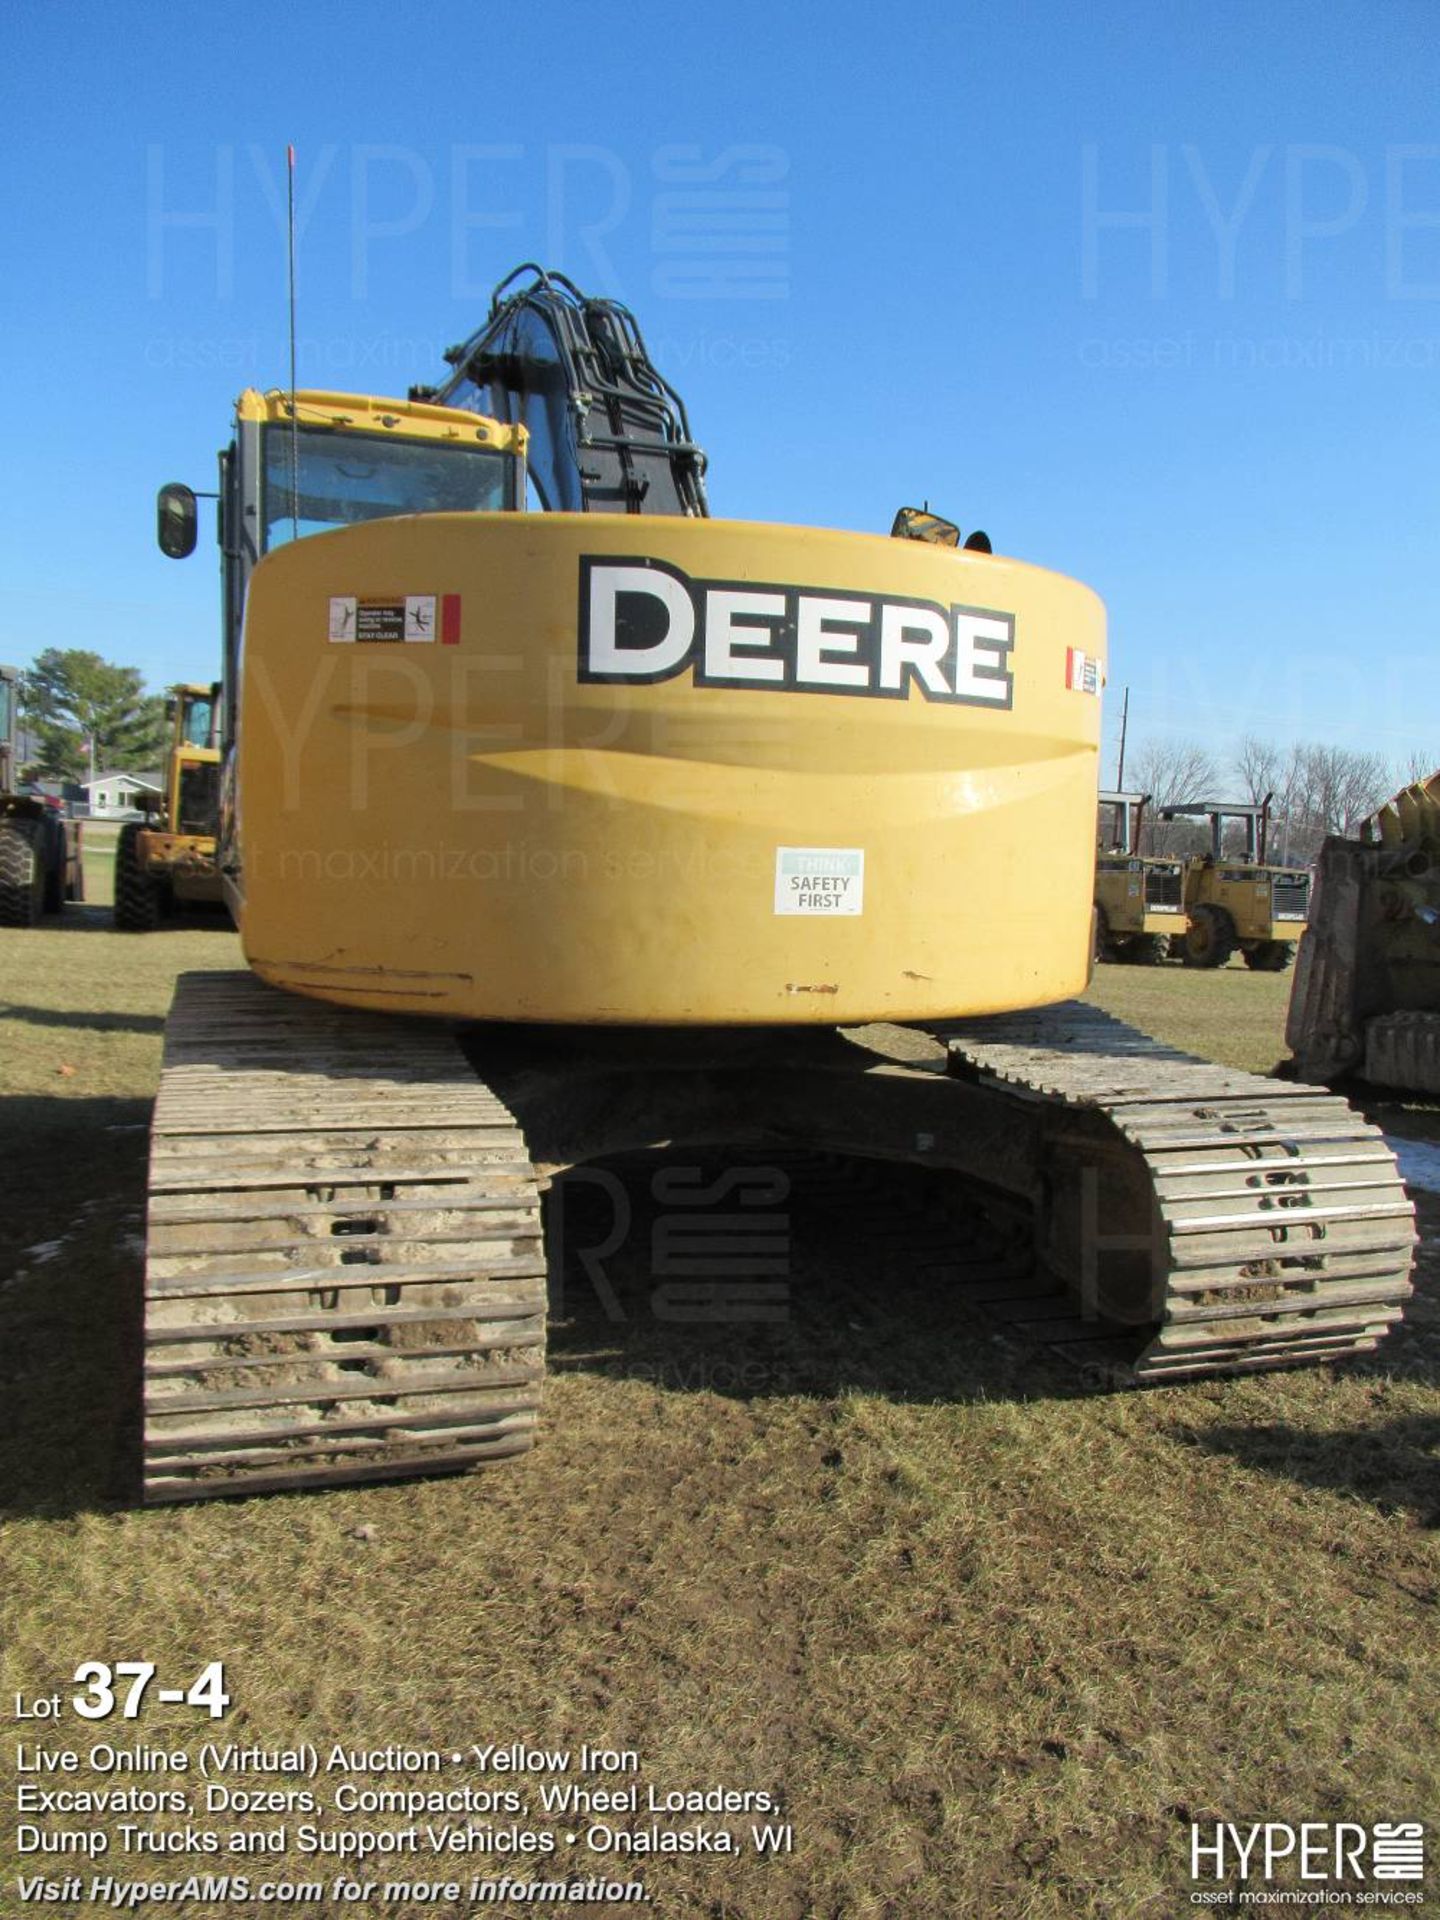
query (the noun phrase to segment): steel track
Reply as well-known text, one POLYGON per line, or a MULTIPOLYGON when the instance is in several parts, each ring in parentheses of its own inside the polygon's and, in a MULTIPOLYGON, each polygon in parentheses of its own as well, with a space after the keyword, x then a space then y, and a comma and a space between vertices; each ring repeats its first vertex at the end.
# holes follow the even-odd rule
POLYGON ((1059 1007, 946 1027, 953 1072, 1090 1124, 1076 1140, 1054 1134, 1056 1183, 1080 1194, 1077 1241, 1060 1256, 1081 1312, 1058 1317, 1043 1336, 1073 1359, 1092 1358, 1113 1385, 1263 1370, 1367 1352, 1400 1317, 1410 1292, 1415 1215, 1383 1136, 1336 1096, 1316 1087, 1230 1070, 1170 1048, 1081 1002, 1059 1007), (1141 1330, 1137 1349, 1126 1355, 1099 1321, 1110 1317, 1141 1330), (1129 1270, 1106 1288, 1106 1262, 1129 1270), (1101 1176, 1109 1146, 1118 1180, 1101 1176), (1106 1198, 1116 1192, 1123 1203, 1107 1218, 1106 1198))
MULTIPOLYGON (((495 1061, 501 1100, 445 1029, 300 1001, 239 972, 183 975, 171 1015, 152 1137, 145 1331, 144 1498, 151 1503, 395 1478, 483 1464, 527 1450, 534 1440, 544 1367, 546 1276, 537 1175, 526 1136, 546 1174, 596 1155, 692 1140, 773 1142, 928 1166, 972 1196, 975 1179, 1025 1202, 1039 1259, 954 1262, 971 1298, 1016 1332, 1056 1349, 1106 1387, 1262 1370, 1365 1353, 1400 1316, 1409 1288, 1414 1214, 1382 1137, 1332 1094, 1199 1062, 1081 1004, 876 1038, 717 1042, 705 1068, 672 1041, 630 1048, 622 1035, 551 1043, 509 1035, 524 1072, 495 1061)), ((880 1231, 898 1246, 915 1223, 900 1219, 880 1231)))
POLYGON ((545 1272, 536 1184, 518 1128, 475 1078, 448 1033, 310 1005, 265 988, 249 974, 182 975, 171 1015, 152 1135, 145 1335, 144 1499, 150 1503, 386 1478, 465 1466, 524 1451, 533 1441, 543 1372, 545 1272))

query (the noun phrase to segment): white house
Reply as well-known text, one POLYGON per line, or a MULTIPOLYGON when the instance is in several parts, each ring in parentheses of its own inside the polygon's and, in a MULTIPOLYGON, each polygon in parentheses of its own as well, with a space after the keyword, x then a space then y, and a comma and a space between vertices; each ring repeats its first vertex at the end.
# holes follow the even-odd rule
POLYGON ((90 816, 99 819, 120 819, 139 816, 142 810, 141 796, 146 794, 159 798, 163 792, 161 773, 157 771, 144 773, 116 772, 104 773, 81 783, 90 816))

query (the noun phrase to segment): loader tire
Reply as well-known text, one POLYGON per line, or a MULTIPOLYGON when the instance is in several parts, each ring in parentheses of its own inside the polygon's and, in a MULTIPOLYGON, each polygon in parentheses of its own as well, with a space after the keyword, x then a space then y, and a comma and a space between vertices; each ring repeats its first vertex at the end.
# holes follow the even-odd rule
POLYGON ((0 823, 0 925, 14 927, 33 927, 38 923, 44 908, 45 880, 41 821, 27 818, 13 818, 0 823))
POLYGON ((1294 944, 1283 940, 1269 940, 1256 943, 1253 947, 1246 949, 1243 956, 1246 966, 1252 970, 1271 972, 1282 972, 1289 966, 1294 954, 1294 944))
POLYGON ((1131 946, 1129 957, 1135 964, 1150 966, 1160 965, 1168 959, 1170 951, 1170 936, 1163 934, 1137 936, 1131 946))
POLYGON ((139 829, 133 822, 121 828, 116 850, 113 919, 116 930, 136 933, 153 931, 158 927, 161 914, 161 896, 159 887, 144 871, 140 863, 138 847, 139 829))
POLYGON ((1233 921, 1224 909, 1203 904, 1194 909, 1184 939, 1184 963, 1195 968, 1218 968, 1226 963, 1236 948, 1236 935, 1233 921))

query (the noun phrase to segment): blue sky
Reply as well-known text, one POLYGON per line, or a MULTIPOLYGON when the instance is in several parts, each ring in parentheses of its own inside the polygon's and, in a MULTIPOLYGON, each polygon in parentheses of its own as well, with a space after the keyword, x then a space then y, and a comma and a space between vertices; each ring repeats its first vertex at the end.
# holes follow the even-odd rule
POLYGON ((711 458, 711 509, 737 516, 886 531, 896 506, 923 498, 1007 551, 1087 580, 1111 612, 1111 735, 1129 684, 1133 737, 1272 735, 1440 759, 1436 419, 1440 366, 1440 30, 1431 0, 1257 8, 1237 2, 877 9, 853 4, 719 7, 443 4, 157 9, 82 1, 9 12, 2 100, 7 415, 0 657, 23 664, 45 645, 90 646, 161 683, 211 674, 219 593, 209 544, 182 566, 157 554, 152 494, 166 478, 209 487, 236 391, 286 379, 284 150, 299 153, 301 384, 394 392, 440 371, 440 350, 477 324, 496 278, 533 257, 631 303, 711 458))

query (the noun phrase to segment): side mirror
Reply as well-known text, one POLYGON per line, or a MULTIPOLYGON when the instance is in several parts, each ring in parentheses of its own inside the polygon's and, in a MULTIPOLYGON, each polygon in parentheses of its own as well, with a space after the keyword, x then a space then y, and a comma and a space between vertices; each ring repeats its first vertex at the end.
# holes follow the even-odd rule
POLYGON ((915 540, 944 546, 957 547, 960 541, 960 530, 955 524, 927 510, 904 506, 896 514, 891 530, 891 537, 915 540))
POLYGON ((188 557, 195 549, 197 538, 197 497, 191 489, 180 483, 168 483, 161 487, 157 496, 157 541, 162 552, 168 557, 178 559, 188 557))

